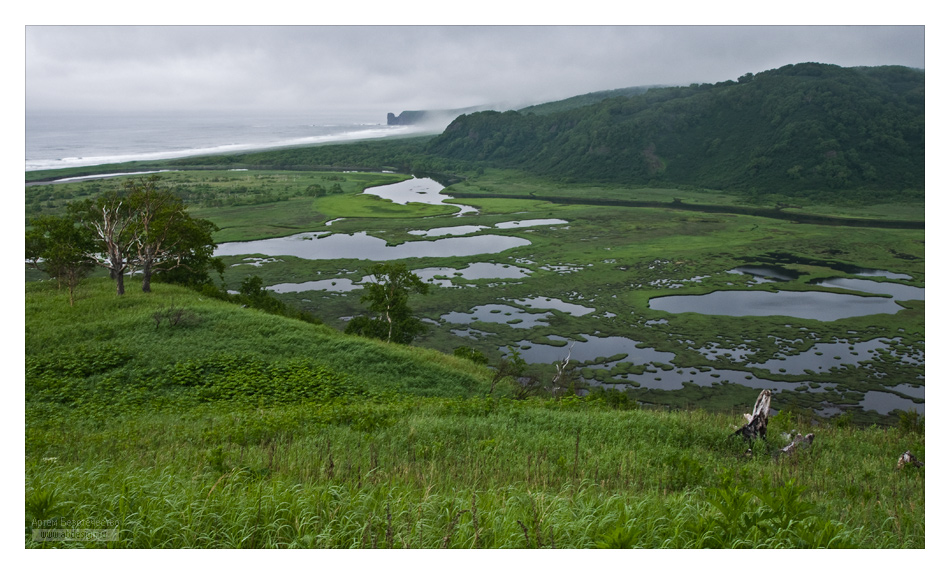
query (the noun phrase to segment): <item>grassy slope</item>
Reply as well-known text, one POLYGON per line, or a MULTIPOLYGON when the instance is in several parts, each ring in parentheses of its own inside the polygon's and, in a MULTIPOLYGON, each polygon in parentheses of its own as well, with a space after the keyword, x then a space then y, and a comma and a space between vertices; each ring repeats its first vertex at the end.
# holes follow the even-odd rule
MULTIPOLYGON (((92 280, 82 287, 75 309, 48 283, 26 285, 27 418, 25 478, 27 545, 32 521, 63 519, 94 521, 119 529, 114 547, 665 547, 922 547, 924 543, 924 477, 922 469, 895 470, 897 456, 907 448, 924 459, 924 435, 912 429, 807 428, 805 422, 780 414, 769 427, 772 445, 756 444, 751 456, 742 456, 746 446, 729 438, 736 417, 695 412, 662 413, 612 408, 601 400, 519 401, 484 397, 486 372, 463 361, 422 349, 397 347, 344 336, 332 330, 200 298, 190 291, 159 284, 150 296, 134 290, 117 299, 108 280, 92 280), (274 385, 267 368, 303 360, 326 368, 321 377, 339 393, 294 398, 294 389, 281 389, 270 398, 254 396, 254 384, 228 386, 256 364, 258 380, 274 385), (180 385, 180 365, 227 355, 241 356, 194 386, 180 385), (813 447, 792 457, 773 457, 779 433, 794 428, 817 433, 813 447), (193 325, 155 325, 154 312, 172 307, 189 309, 193 325), (209 388, 235 391, 230 400, 199 400, 209 388)), ((292 375, 276 382, 304 388, 310 381, 292 375)))
POLYGON ((486 383, 487 374, 469 363, 430 350, 384 344, 361 338, 346 336, 330 328, 266 314, 262 312, 199 296, 193 291, 166 284, 153 285, 153 293, 145 294, 138 290, 134 280, 124 297, 114 296, 114 284, 106 279, 93 279, 80 287, 75 307, 69 307, 67 298, 49 282, 27 284, 27 304, 26 356, 42 360, 53 348, 57 354, 78 355, 82 350, 115 349, 132 357, 112 374, 129 381, 144 373, 166 370, 176 363, 227 354, 273 362, 282 362, 304 359, 315 361, 375 391, 405 391, 422 394, 452 395, 473 393, 486 383), (185 308, 193 317, 192 324, 169 327, 167 321, 157 327, 153 314, 170 308, 185 308), (400 364, 398 373, 393 371, 392 364, 400 364))

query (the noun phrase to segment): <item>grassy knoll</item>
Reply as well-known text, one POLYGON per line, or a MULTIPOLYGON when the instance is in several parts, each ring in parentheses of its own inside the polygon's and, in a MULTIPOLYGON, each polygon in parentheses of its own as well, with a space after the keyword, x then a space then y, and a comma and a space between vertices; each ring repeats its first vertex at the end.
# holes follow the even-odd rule
POLYGON ((890 429, 816 423, 783 410, 769 424, 769 442, 748 446, 730 435, 740 416, 699 411, 644 411, 619 394, 593 394, 585 398, 511 400, 506 386, 488 397, 488 370, 427 349, 393 346, 342 335, 336 331, 204 298, 184 289, 158 284, 150 295, 131 290, 117 299, 107 278, 85 282, 73 308, 49 281, 26 285, 26 403, 25 546, 38 547, 30 532, 39 525, 77 524, 117 530, 116 540, 104 543, 58 542, 46 546, 138 548, 612 548, 815 548, 822 547, 919 548, 924 546, 924 468, 896 469, 898 456, 907 449, 926 460, 923 428, 916 419, 890 429), (777 454, 783 432, 814 432, 815 444, 790 456, 777 454), (188 311, 177 325, 155 320, 155 312, 172 307, 188 311))

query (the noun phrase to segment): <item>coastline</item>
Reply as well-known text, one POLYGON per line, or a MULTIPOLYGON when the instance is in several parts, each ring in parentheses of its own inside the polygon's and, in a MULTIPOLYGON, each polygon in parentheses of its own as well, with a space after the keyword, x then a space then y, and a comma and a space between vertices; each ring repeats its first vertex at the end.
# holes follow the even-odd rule
POLYGON ((250 152, 304 146, 350 142, 425 134, 426 130, 404 126, 383 126, 382 129, 371 129, 355 131, 346 131, 334 134, 297 138, 289 140, 261 143, 224 144, 210 147, 150 152, 133 153, 109 156, 79 157, 70 157, 51 159, 34 159, 25 161, 25 172, 48 171, 75 168, 82 168, 147 161, 158 161, 200 156, 250 152))
POLYGON ((419 125, 390 125, 377 121, 378 112, 367 112, 358 114, 280 113, 249 114, 209 112, 181 114, 172 113, 34 112, 26 114, 24 161, 25 173, 78 169, 100 166, 125 166, 200 156, 247 153, 266 150, 422 135, 434 131, 431 127, 419 125))

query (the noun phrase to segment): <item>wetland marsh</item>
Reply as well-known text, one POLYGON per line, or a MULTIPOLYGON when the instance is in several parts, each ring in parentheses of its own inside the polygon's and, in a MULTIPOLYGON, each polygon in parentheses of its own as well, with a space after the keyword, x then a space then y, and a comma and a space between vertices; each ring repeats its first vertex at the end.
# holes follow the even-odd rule
MULTIPOLYGON (((169 184, 189 191, 192 211, 219 224, 217 255, 226 262, 225 287, 235 290, 243 279, 257 274, 275 296, 339 329, 363 309, 360 299, 371 262, 400 260, 432 287, 428 296, 413 298, 411 305, 430 330, 415 343, 449 353, 462 346, 481 350, 493 364, 517 350, 541 380, 553 377, 553 363, 571 355, 575 380, 583 386, 614 387, 645 403, 727 410, 746 408, 761 388, 773 388, 777 408, 797 407, 827 416, 851 411, 857 420, 875 421, 909 408, 924 411, 924 234, 922 230, 804 224, 750 215, 656 207, 624 207, 583 204, 587 189, 490 171, 445 188, 432 179, 390 173, 254 172, 173 172, 169 184), (341 192, 308 198, 306 189, 321 182, 339 184, 341 192), (572 190, 577 201, 555 203, 531 198, 543 194, 565 195, 572 190), (464 197, 473 190, 520 196, 516 198, 464 197), (235 195, 235 185, 247 190, 235 195)), ((675 191, 680 201, 720 205, 731 200, 724 193, 675 191)), ((661 198, 664 190, 610 189, 601 195, 661 198)), ((76 181, 73 190, 99 184, 76 181)))

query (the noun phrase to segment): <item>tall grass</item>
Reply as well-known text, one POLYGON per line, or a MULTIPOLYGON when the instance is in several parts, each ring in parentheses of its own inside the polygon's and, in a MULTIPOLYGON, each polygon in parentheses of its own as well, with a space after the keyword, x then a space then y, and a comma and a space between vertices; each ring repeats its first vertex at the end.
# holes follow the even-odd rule
POLYGON ((147 297, 130 293, 116 300, 105 283, 89 282, 73 309, 48 285, 27 286, 25 477, 25 546, 146 548, 919 548, 924 546, 924 468, 897 469, 897 458, 907 449, 926 461, 922 420, 889 429, 815 425, 783 412, 768 427, 772 443, 747 444, 731 434, 741 417, 700 411, 653 412, 598 397, 518 400, 486 395, 488 373, 473 363, 432 352, 347 337, 316 326, 209 301, 166 285, 147 297), (30 533, 43 524, 107 525, 117 531, 116 541, 36 543, 30 533), (156 325, 149 312, 172 301, 190 308, 200 320, 189 326, 156 325), (780 434, 794 430, 816 433, 813 446, 779 457, 780 434))
MULTIPOLYGON (((924 538, 923 472, 918 469, 897 471, 896 458, 914 438, 888 429, 816 429, 817 443, 791 457, 776 457, 764 446, 745 456, 746 445, 729 437, 729 418, 705 413, 659 413, 639 410, 617 411, 592 402, 565 409, 551 401, 421 398, 402 400, 298 405, 267 409, 238 409, 206 404, 182 413, 167 411, 115 417, 103 423, 82 424, 71 411, 45 415, 45 424, 27 426, 27 501, 48 498, 58 517, 116 524, 121 536, 111 547, 521 548, 663 547, 694 548, 922 547, 924 538)), ((31 521, 52 518, 27 504, 27 537, 31 521)))

